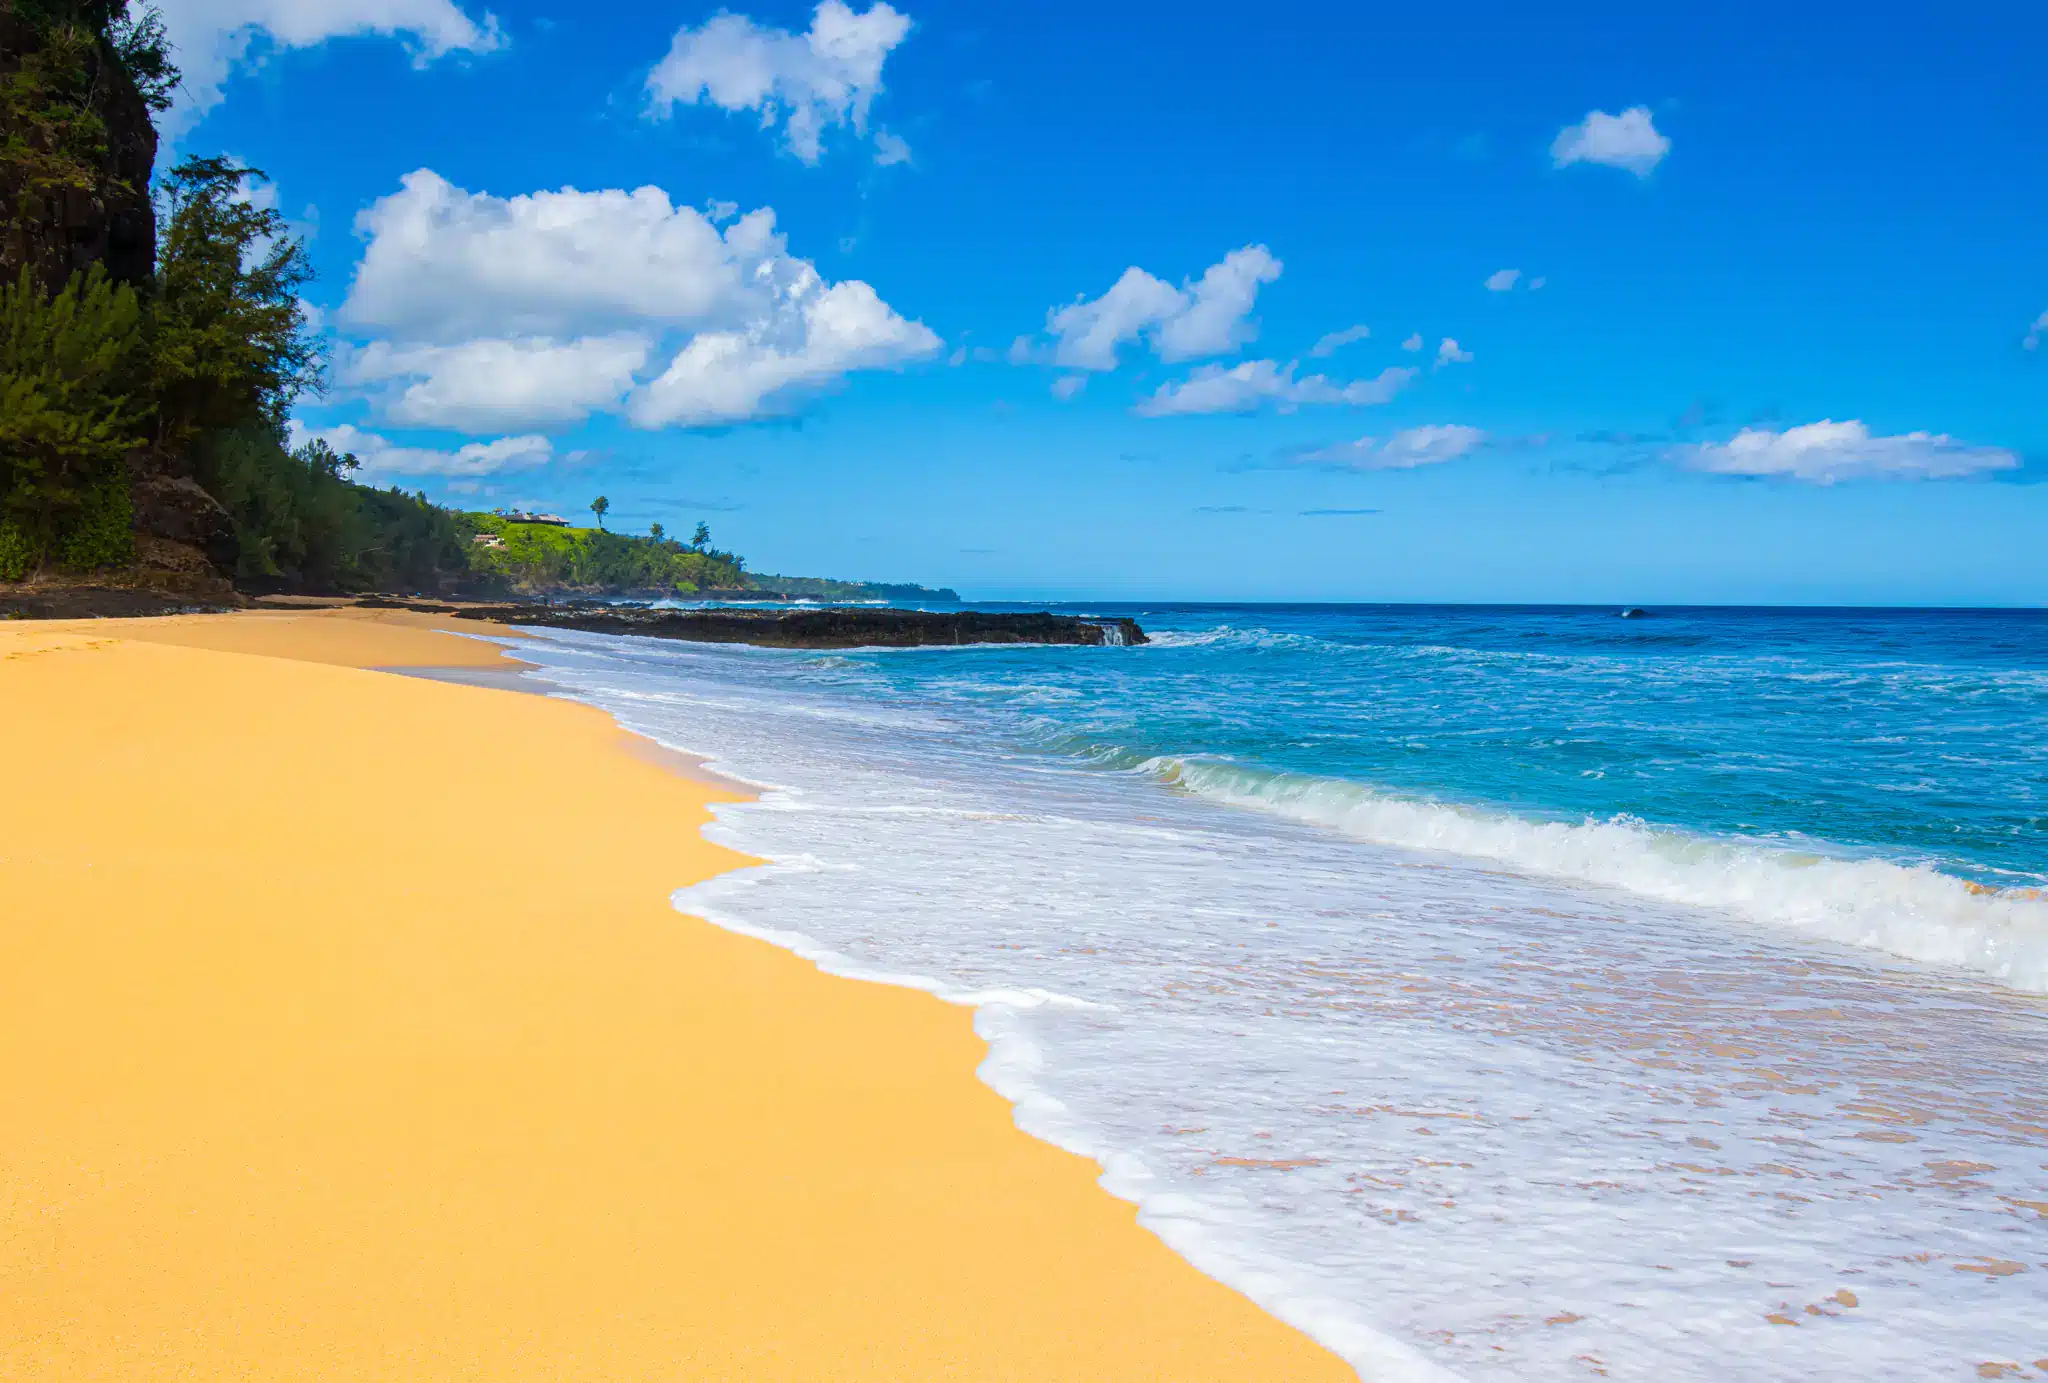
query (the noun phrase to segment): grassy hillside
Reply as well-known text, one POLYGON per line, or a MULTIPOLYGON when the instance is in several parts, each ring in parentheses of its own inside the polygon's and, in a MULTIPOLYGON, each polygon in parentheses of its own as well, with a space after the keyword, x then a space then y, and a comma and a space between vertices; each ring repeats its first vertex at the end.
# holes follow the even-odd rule
POLYGON ((481 584, 494 584, 525 594, 576 592, 598 594, 691 595, 742 590, 746 584, 743 559, 729 552, 689 546, 675 540, 628 536, 601 530, 516 522, 495 514, 465 513, 457 518, 471 535, 495 537, 501 545, 472 542, 468 560, 481 584))

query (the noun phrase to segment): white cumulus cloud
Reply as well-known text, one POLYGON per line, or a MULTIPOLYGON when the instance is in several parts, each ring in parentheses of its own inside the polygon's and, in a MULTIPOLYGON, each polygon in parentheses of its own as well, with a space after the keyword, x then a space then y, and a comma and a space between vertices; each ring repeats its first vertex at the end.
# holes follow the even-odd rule
POLYGON ((1167 383, 1135 408, 1143 417, 1250 412, 1270 403, 1286 412, 1305 405, 1373 405, 1387 402, 1417 374, 1412 368, 1390 367, 1373 379, 1338 383, 1321 374, 1296 378, 1296 365, 1256 359, 1227 368, 1216 364, 1199 367, 1184 381, 1167 383))
POLYGON ((2038 348, 2045 334, 2048 334, 2048 311, 2044 311, 2031 325, 2022 342, 2024 349, 2031 351, 2038 348))
MULTIPOLYGON (((1264 245, 1251 245, 1231 252, 1197 279, 1177 288, 1135 266, 1128 268, 1105 294, 1049 311, 1046 330, 1054 339, 1052 360, 1063 368, 1102 371, 1116 368, 1119 347, 1144 337, 1163 360, 1178 361, 1227 353, 1249 341, 1257 333, 1250 317, 1260 285, 1278 280, 1283 266, 1264 245)), ((1021 337, 1012 358, 1034 358, 1029 340, 1021 337)))
POLYGON ((1085 374, 1073 374, 1059 377, 1052 382, 1051 391, 1056 398, 1064 401, 1071 400, 1085 389, 1089 377, 1085 374))
POLYGON ((1408 469, 1451 461, 1470 453, 1486 439, 1482 429, 1458 424, 1433 424, 1398 431, 1383 441, 1370 436, 1294 454, 1293 460, 1363 470, 1408 469))
POLYGON ((1325 358, 1347 345, 1370 337, 1370 328, 1362 323, 1341 330, 1329 333, 1318 339, 1308 353, 1313 358, 1325 358))
POLYGON ((1474 359, 1473 353, 1460 347, 1456 339, 1447 337, 1442 339, 1437 352, 1435 363, 1438 368, 1451 364, 1466 363, 1474 359))
POLYGON ((1425 342, 1421 333, 1417 332, 1412 334, 1401 343, 1401 350, 1411 353, 1418 352, 1424 348, 1425 342))
POLYGON ((503 44, 496 18, 486 11, 475 19, 451 0, 160 0, 165 29, 183 78, 174 107, 163 122, 166 136, 174 139, 219 103, 228 74, 265 40, 280 48, 312 47, 332 38, 373 35, 402 40, 418 65, 454 52, 488 52, 503 44))
POLYGON ((1484 286, 1489 292, 1511 292, 1520 276, 1520 269, 1505 268, 1496 271, 1487 277, 1484 286))
POLYGON ((467 478, 544 465, 554 458, 552 443, 538 434, 502 437, 489 441, 470 442, 451 450, 411 447, 394 444, 382 436, 347 423, 324 429, 309 428, 293 419, 289 430, 293 448, 312 440, 323 440, 338 453, 353 453, 362 464, 361 478, 370 481, 402 476, 432 476, 467 478))
POLYGON ((1655 129, 1650 109, 1637 105, 1614 116, 1598 110, 1590 111, 1582 122, 1562 129, 1550 147, 1554 166, 1560 168, 1583 162, 1621 168, 1645 178, 1669 152, 1671 141, 1655 129))
POLYGON ((423 168, 357 218, 367 245, 339 317, 347 326, 378 337, 344 360, 344 382, 399 385, 384 406, 398 421, 488 431, 579 420, 591 412, 619 408, 639 427, 737 422, 787 410, 803 395, 853 371, 892 367, 935 353, 942 343, 926 326, 898 315, 865 282, 824 280, 811 262, 791 255, 769 208, 735 216, 729 204, 713 204, 712 214, 674 204, 662 189, 542 192, 505 198, 465 191, 423 168))
POLYGON ((400 189, 359 214, 355 227, 368 241, 340 317, 347 324, 395 330, 426 339, 462 339, 495 329, 507 334, 557 333, 598 320, 613 324, 705 318, 734 310, 774 290, 760 280, 784 257, 772 210, 757 209, 722 229, 695 208, 674 206, 660 187, 584 192, 569 188, 504 198, 459 189, 429 169, 420 169, 403 177, 400 189))
MULTIPOLYGON (((708 102, 730 112, 758 111, 763 129, 781 127, 788 149, 807 165, 820 162, 824 131, 843 124, 865 138, 871 104, 882 89, 882 69, 889 54, 910 32, 910 18, 883 2, 857 13, 841 0, 824 0, 815 10, 809 30, 799 34, 761 24, 746 16, 722 11, 699 26, 679 28, 666 55, 645 82, 650 116, 666 117, 676 105, 708 102)), ((886 164, 908 161, 910 149, 900 137, 880 132, 876 143, 877 161, 886 164)))
POLYGON ((776 398, 807 387, 822 387, 855 370, 883 368, 938 352, 944 343, 924 325, 898 316, 864 281, 828 284, 806 263, 805 273, 792 282, 772 313, 736 330, 699 332, 660 374, 629 401, 628 416, 636 425, 649 428, 676 425, 698 426, 747 421, 774 410, 776 398))
POLYGON ((2007 449, 1969 444, 1947 435, 1918 431, 1901 435, 1877 436, 1861 421, 1822 421, 1781 430, 1745 428, 1727 442, 1686 445, 1672 449, 1670 458, 1691 469, 1718 474, 1759 477, 1777 476, 1824 485, 1855 479, 1950 479, 2019 467, 2019 457, 2007 449))
POLYGON ((474 340, 452 345, 395 346, 382 340, 344 358, 339 374, 345 384, 402 383, 402 388, 383 408, 387 416, 403 424, 471 430, 573 422, 619 405, 648 361, 652 343, 643 335, 626 333, 558 341, 546 337, 474 340))

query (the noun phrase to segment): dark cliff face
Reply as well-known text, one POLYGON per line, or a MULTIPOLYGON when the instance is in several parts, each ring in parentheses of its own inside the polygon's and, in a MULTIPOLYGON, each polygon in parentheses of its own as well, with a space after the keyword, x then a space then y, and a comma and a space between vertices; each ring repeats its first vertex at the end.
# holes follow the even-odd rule
POLYGON ((105 42, 73 26, 28 17, 10 0, 0 0, 0 276, 11 282, 27 264, 52 293, 72 274, 101 262, 114 279, 143 286, 153 274, 156 244, 155 216, 149 193, 158 140, 145 100, 105 42))
MULTIPOLYGON (((26 265, 52 295, 74 274, 100 263, 111 278, 147 290, 154 276, 157 228, 150 192, 158 141, 149 105, 107 38, 105 20, 91 21, 87 12, 107 8, 65 0, 0 0, 0 282, 12 283, 26 265)), ((137 547, 135 566, 122 579, 162 580, 215 592, 234 565, 235 537, 231 521, 219 502, 195 482, 189 459, 142 447, 127 458, 137 547)))

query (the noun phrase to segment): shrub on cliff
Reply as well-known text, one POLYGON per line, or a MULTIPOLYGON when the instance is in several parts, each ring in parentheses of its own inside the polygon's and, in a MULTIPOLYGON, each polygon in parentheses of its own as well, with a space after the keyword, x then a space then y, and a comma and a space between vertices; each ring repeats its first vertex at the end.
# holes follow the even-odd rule
POLYGON ((56 555, 69 566, 89 568, 121 562, 128 556, 125 455, 141 443, 149 414, 142 309, 132 288, 111 283, 97 265, 72 279, 55 297, 47 296, 26 267, 16 282, 0 288, 0 514, 9 531, 7 568, 34 567, 56 555))

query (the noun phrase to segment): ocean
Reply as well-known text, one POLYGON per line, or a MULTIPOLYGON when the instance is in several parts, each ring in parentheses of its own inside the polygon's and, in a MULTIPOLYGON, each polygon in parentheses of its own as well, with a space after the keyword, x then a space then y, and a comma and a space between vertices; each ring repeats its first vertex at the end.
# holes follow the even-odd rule
POLYGON ((1094 1158, 1148 1227, 1191 1261, 1327 1344, 1372 1379, 1742 1379, 2048 1377, 2048 612, 1661 609, 1627 620, 1610 608, 1140 605, 1065 608, 1138 618, 1155 642, 1136 648, 975 648, 808 653, 552 633, 520 647, 547 682, 765 792, 719 812, 711 837, 769 862, 677 893, 677 908, 798 950, 832 971, 912 985, 971 1006, 992 1051, 982 1071, 1029 1132, 1094 1158))

